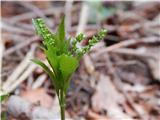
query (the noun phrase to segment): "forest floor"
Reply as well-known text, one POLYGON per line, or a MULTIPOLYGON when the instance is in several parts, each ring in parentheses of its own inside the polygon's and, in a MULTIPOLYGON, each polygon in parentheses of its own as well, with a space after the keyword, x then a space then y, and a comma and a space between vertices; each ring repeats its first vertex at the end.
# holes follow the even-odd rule
POLYGON ((68 35, 74 36, 79 32, 84 32, 87 37, 83 45, 87 45, 87 40, 97 33, 99 28, 106 28, 108 31, 105 38, 95 46, 92 49, 89 53, 84 56, 80 63, 80 66, 72 78, 71 85, 67 97, 66 117, 72 120, 160 120, 160 2, 144 2, 140 3, 134 2, 103 2, 102 5, 91 3, 87 7, 81 2, 54 2, 48 1, 44 2, 36 1, 34 2, 2 2, 1 6, 2 18, 1 22, 2 28, 2 40, 0 53, 4 57, 0 60, 2 75, 2 88, 6 91, 10 93, 10 97, 2 105, 2 111, 7 113, 7 120, 33 120, 37 117, 41 120, 55 120, 59 115, 59 110, 57 98, 50 79, 49 78, 42 69, 33 64, 30 59, 35 57, 40 59, 45 60, 45 56, 38 46, 41 44, 41 40, 35 33, 31 20, 34 18, 40 17, 44 18, 51 29, 55 31, 56 27, 59 22, 62 15, 65 14, 66 18, 65 24, 68 35), (98 11, 98 17, 95 16, 96 10, 98 11))

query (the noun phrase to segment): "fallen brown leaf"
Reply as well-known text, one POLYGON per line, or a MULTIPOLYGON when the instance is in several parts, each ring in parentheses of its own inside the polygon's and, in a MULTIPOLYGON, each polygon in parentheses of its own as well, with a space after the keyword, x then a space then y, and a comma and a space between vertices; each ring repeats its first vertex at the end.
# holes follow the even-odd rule
POLYGON ((96 93, 93 95, 92 100, 92 107, 95 112, 101 112, 105 110, 106 111, 109 118, 114 119, 122 119, 127 118, 128 120, 129 116, 128 115, 124 113, 120 106, 117 104, 123 103, 124 101, 124 99, 122 95, 118 92, 113 84, 109 78, 110 77, 108 77, 104 75, 102 73, 98 84, 96 88, 96 93))
POLYGON ((41 88, 33 90, 29 90, 21 93, 21 96, 26 100, 32 103, 39 104, 44 107, 49 108, 51 108, 53 103, 53 98, 46 93, 45 89, 41 88))
POLYGON ((108 118, 109 117, 103 116, 102 116, 90 110, 89 109, 87 116, 88 119, 91 120, 112 120, 108 118))

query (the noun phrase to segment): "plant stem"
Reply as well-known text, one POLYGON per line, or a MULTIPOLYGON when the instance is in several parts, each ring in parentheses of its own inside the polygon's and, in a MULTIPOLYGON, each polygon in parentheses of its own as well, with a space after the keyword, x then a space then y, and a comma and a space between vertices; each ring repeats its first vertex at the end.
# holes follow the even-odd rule
POLYGON ((61 120, 65 120, 65 107, 63 106, 61 106, 61 120))
POLYGON ((60 102, 59 100, 60 105, 61 119, 61 120, 65 120, 65 96, 63 90, 61 90, 60 93, 60 102))

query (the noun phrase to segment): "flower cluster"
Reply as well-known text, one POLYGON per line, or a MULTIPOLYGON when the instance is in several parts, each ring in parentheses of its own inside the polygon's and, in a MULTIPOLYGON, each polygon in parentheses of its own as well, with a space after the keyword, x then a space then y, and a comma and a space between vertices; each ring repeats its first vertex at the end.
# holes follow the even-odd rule
POLYGON ((86 53, 90 50, 92 46, 93 46, 102 39, 104 38, 102 37, 105 37, 107 30, 103 29, 99 31, 97 35, 93 36, 91 40, 90 38, 89 41, 88 45, 87 45, 83 47, 81 48, 83 49, 79 49, 77 46, 77 43, 79 43, 87 37, 82 33, 81 33, 77 35, 72 43, 72 48, 73 46, 72 51, 73 51, 77 54, 77 58, 79 59, 86 53))

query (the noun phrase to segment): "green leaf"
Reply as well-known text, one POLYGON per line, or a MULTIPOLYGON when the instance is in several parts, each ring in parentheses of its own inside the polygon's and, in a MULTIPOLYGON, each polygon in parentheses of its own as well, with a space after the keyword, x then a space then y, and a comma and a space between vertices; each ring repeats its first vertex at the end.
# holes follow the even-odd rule
POLYGON ((60 88, 61 87, 59 82, 58 82, 54 72, 51 71, 44 63, 39 60, 35 59, 32 59, 31 61, 42 67, 44 70, 50 77, 56 90, 56 91, 58 95, 58 91, 60 88))
POLYGON ((65 30, 64 17, 63 17, 58 27, 56 35, 57 37, 56 46, 59 48, 60 54, 67 53, 68 51, 65 46, 66 46, 67 42, 66 44, 65 37, 65 30))
POLYGON ((1 111, 1 120, 7 120, 7 112, 5 111, 1 111))
POLYGON ((54 80, 55 78, 55 74, 47 67, 49 66, 47 66, 42 62, 39 60, 35 59, 31 59, 31 61, 42 67, 46 73, 50 76, 50 78, 54 80))
POLYGON ((57 52, 57 48, 50 45, 49 44, 48 49, 45 50, 45 53, 48 59, 50 64, 52 67, 52 68, 57 69, 58 69, 58 64, 56 52, 57 52))
POLYGON ((65 25, 64 21, 64 17, 63 17, 58 27, 57 33, 58 37, 61 42, 64 41, 65 37, 65 27, 64 23, 65 25))
POLYGON ((7 94, 5 95, 1 95, 0 98, 0 102, 1 102, 5 101, 8 97, 10 95, 7 94))
POLYGON ((56 76, 55 77, 55 73, 50 70, 44 63, 39 60, 35 59, 32 59, 31 61, 42 67, 47 74, 48 74, 51 79, 56 90, 57 94, 60 94, 58 92, 60 88, 61 87, 59 82, 56 76))
POLYGON ((59 61, 59 66, 61 71, 64 76, 70 75, 71 74, 76 70, 78 66, 78 62, 77 59, 71 56, 65 55, 64 54, 60 56, 59 61))

